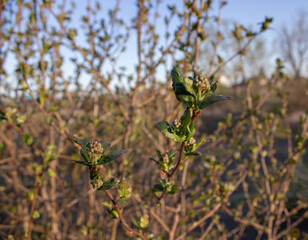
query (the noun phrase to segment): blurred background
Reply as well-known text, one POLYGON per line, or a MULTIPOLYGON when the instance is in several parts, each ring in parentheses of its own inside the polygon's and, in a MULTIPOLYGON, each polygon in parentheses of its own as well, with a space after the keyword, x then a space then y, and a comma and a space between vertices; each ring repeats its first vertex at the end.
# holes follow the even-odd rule
POLYGON ((132 197, 123 214, 130 226, 137 229, 151 239, 307 239, 308 158, 307 153, 308 69, 308 3, 302 0, 247 1, 243 0, 183 1, 170 0, 64 1, 43 0, 23 1, 5 0, 0 3, 0 202, 0 236, 4 239, 133 239, 108 212, 101 203, 106 199, 102 192, 95 193, 92 189, 87 168, 73 163, 80 159, 79 149, 66 139, 72 135, 82 139, 109 141, 114 149, 125 149, 127 154, 102 170, 107 177, 116 176, 128 180, 133 188, 132 197), (166 139, 154 128, 157 121, 180 119, 184 108, 176 99, 172 89, 170 71, 175 64, 181 68, 185 76, 195 76, 201 72, 218 82, 217 94, 231 96, 232 100, 221 102, 204 109, 196 121, 195 139, 207 141, 199 150, 204 155, 192 158, 184 164, 174 182, 181 182, 181 192, 175 196, 169 196, 158 206, 152 191, 153 185, 159 182, 161 171, 150 158, 156 158, 156 151, 178 150, 180 144, 166 139), (181 219, 173 229, 175 219, 181 219), (246 175, 245 179, 238 183, 240 177, 246 175), (213 215, 207 215, 214 209, 213 215))

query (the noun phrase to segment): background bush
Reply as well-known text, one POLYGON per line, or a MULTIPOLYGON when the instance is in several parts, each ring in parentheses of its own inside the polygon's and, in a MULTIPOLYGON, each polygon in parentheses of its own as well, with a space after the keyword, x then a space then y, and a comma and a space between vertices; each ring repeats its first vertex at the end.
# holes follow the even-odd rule
POLYGON ((212 1, 185 1, 184 11, 172 5, 162 5, 169 10, 167 17, 159 14, 160 1, 137 1, 138 11, 132 22, 119 15, 120 2, 101 15, 99 3, 90 4, 76 27, 74 20, 74 7, 47 1, 1 1, 0 77, 1 82, 0 169, 1 189, 0 234, 3 239, 132 239, 137 238, 120 225, 118 219, 112 219, 102 203, 109 200, 103 193, 94 191, 89 180, 89 169, 73 162, 81 159, 77 146, 67 139, 72 135, 81 139, 98 140, 111 143, 111 150, 125 149, 127 153, 101 169, 105 175, 125 180, 132 186, 132 194, 122 213, 128 225, 147 239, 295 239, 307 237, 307 164, 305 152, 307 145, 307 80, 297 71, 294 78, 283 72, 283 64, 278 58, 273 75, 265 77, 261 66, 255 75, 248 76, 244 69, 252 54, 257 53, 254 43, 260 39, 259 35, 269 28, 272 19, 266 18, 256 31, 239 24, 225 29, 220 15, 226 2, 221 1, 219 14, 212 10, 212 1), (154 126, 158 121, 179 119, 184 109, 177 101, 172 89, 170 70, 177 64, 186 76, 194 76, 201 72, 216 79, 225 74, 232 73, 235 79, 241 79, 242 83, 231 88, 218 84, 218 92, 233 99, 207 107, 196 121, 195 140, 207 140, 199 149, 203 156, 192 157, 185 161, 173 179, 181 188, 175 195, 168 195, 158 201, 153 192, 153 187, 164 174, 151 158, 156 158, 156 151, 179 150, 180 145, 164 137, 154 126), (122 55, 129 51, 128 38, 136 36, 138 65, 133 70, 119 64, 122 55), (160 30, 162 22, 167 27, 164 35, 160 30), (231 42, 225 51, 226 40, 231 42))

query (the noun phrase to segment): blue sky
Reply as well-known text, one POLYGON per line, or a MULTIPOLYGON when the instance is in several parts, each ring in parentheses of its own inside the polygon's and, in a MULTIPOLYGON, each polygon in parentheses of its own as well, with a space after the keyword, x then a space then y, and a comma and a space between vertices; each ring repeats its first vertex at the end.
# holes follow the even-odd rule
MULTIPOLYGON (((263 38, 268 40, 268 49, 277 48, 278 44, 275 43, 277 39, 277 34, 283 24, 291 25, 292 21, 296 16, 300 10, 304 10, 308 12, 308 0, 229 0, 227 4, 222 11, 222 19, 225 21, 237 22, 249 28, 259 30, 260 26, 258 23, 262 22, 267 17, 272 17, 274 20, 271 25, 271 29, 263 33, 263 38)), ((126 52, 120 57, 119 65, 125 65, 130 72, 134 74, 135 67, 137 63, 137 44, 135 32, 133 32, 130 38, 126 52)), ((131 24, 131 19, 136 17, 137 11, 136 0, 120 0, 120 11, 119 16, 124 19, 127 23, 131 24)), ((160 31, 164 35, 165 28, 163 21, 163 16, 169 14, 165 4, 173 5, 174 3, 179 11, 184 8, 182 0, 163 0, 159 10, 160 15, 162 16, 160 21, 161 25, 160 31)), ((78 30, 81 16, 85 14, 88 1, 74 1, 76 4, 73 23, 78 30)), ((106 16, 108 10, 115 5, 116 1, 110 0, 102 0, 100 1, 102 11, 100 16, 106 16)), ((219 0, 213 0, 213 10, 210 15, 218 15, 218 10, 219 0)), ((162 73, 161 69, 158 69, 157 79, 164 81, 165 76, 162 73)), ((274 59, 278 56, 274 56, 271 60, 272 64, 270 67, 268 63, 268 71, 271 72, 274 67, 274 59)), ((84 81, 86 82, 90 77, 88 76, 84 76, 84 81)), ((90 1, 93 8, 95 5, 95 1, 90 1)), ((156 0, 152 2, 155 4, 156 0)))
MULTIPOLYGON (((282 26, 286 24, 291 27, 294 19, 299 12, 304 10, 308 13, 308 0, 229 0, 222 11, 222 19, 226 21, 235 21, 248 27, 259 31, 260 26, 259 23, 265 19, 265 17, 272 17, 273 21, 270 29, 263 34, 264 39, 268 40, 268 46, 271 50, 280 46, 276 44, 279 31, 282 26)), ((137 8, 136 7, 135 0, 121 0, 121 10, 124 17, 128 20, 135 16, 137 8)), ((179 9, 183 9, 183 1, 175 0, 162 0, 162 6, 160 12, 162 14, 168 14, 164 4, 176 4, 179 9)), ((136 58, 132 57, 136 54, 136 41, 133 37, 130 42, 130 51, 129 55, 131 60, 136 58)), ((213 0, 214 4, 212 14, 217 14, 219 2, 218 0, 213 0)), ((274 58, 275 58, 280 56, 273 56, 271 68, 274 68, 274 58)), ((122 58, 125 62, 126 57, 122 58)))
MULTIPOLYGON (((271 45, 275 44, 275 39, 277 39, 277 33, 283 24, 291 25, 292 21, 301 10, 308 12, 308 0, 229 0, 227 4, 223 9, 222 14, 222 19, 225 20, 235 21, 246 26, 258 29, 260 25, 257 25, 267 17, 273 17, 274 19, 270 30, 264 33, 263 37, 270 40, 271 45)), ((132 35, 128 45, 127 51, 120 60, 120 65, 126 65, 129 70, 133 73, 137 63, 136 40, 136 36, 132 35)), ((120 16, 129 23, 131 23, 131 19, 136 16, 137 11, 136 0, 121 0, 120 5, 120 16)), ((80 19, 86 12, 86 8, 88 1, 84 0, 74 0, 76 7, 73 18, 73 24, 77 29, 80 28, 80 19)), ((183 0, 162 0, 162 5, 159 11, 161 15, 169 14, 165 6, 167 4, 176 4, 180 10, 183 9, 183 0)), ((102 11, 101 16, 106 16, 107 10, 117 2, 113 0, 100 0, 102 11)), ((216 0, 213 0, 214 4, 214 8, 211 14, 217 14, 217 7, 220 1, 216 0)), ((70 76, 73 70, 69 65, 64 66, 66 71, 65 75, 70 76)), ((86 83, 90 76, 84 76, 86 83)), ((95 1, 90 1, 92 6, 95 6, 95 1)), ((161 30, 164 34, 164 26, 161 30)), ((12 66, 9 60, 8 65, 12 66)), ((62 0, 57 1, 62 4, 62 0)), ((161 76, 161 81, 165 76, 161 76)), ((67 1, 68 4, 71 1, 67 1)))
POLYGON ((295 18, 299 11, 304 10, 308 12, 308 0, 230 0, 226 6, 223 11, 223 18, 228 19, 232 19, 237 21, 243 24, 248 24, 254 25, 262 20, 266 17, 273 17, 274 21, 271 28, 275 31, 279 29, 283 24, 291 24, 292 20, 295 18))

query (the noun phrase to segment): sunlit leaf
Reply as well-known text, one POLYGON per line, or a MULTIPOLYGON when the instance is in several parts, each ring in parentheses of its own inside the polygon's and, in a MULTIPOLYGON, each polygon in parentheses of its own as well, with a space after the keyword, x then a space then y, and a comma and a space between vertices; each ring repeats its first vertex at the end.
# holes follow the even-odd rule
POLYGON ((108 154, 104 155, 97 161, 97 165, 106 164, 112 161, 118 157, 126 152, 125 150, 117 150, 115 151, 114 151, 108 154))
POLYGON ((103 185, 98 188, 98 190, 108 190, 114 187, 118 184, 118 180, 115 178, 112 178, 108 179, 105 183, 104 181, 103 185))
POLYGON ((205 99, 198 103, 199 110, 200 109, 202 109, 217 102, 230 99, 230 97, 223 96, 219 95, 212 95, 210 96, 205 98, 205 99))
POLYGON ((166 121, 160 121, 162 122, 157 122, 155 125, 157 129, 161 132, 167 137, 175 141, 176 141, 180 142, 184 140, 183 137, 181 137, 175 133, 174 126, 169 123, 166 121))

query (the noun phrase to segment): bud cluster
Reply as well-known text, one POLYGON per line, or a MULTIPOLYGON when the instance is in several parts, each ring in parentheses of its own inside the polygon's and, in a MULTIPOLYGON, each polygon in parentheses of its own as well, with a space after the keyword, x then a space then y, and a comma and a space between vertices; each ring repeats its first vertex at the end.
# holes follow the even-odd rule
POLYGON ((167 153, 165 153, 162 157, 162 162, 161 166, 164 171, 168 171, 169 157, 167 153))
POLYGON ((175 119, 173 122, 173 124, 178 130, 181 126, 181 122, 179 120, 175 119))
POLYGON ((12 108, 8 107, 5 112, 5 116, 8 120, 8 122, 16 124, 18 126, 22 125, 23 123, 24 125, 25 120, 25 116, 19 113, 17 108, 12 108))
POLYGON ((103 154, 103 149, 101 143, 97 141, 91 141, 89 144, 89 145, 86 150, 87 150, 87 153, 90 159, 96 162, 101 156, 102 152, 103 154))
POLYGON ((210 84, 209 83, 208 78, 207 76, 203 74, 200 74, 196 76, 194 83, 196 88, 206 91, 210 88, 210 84))

